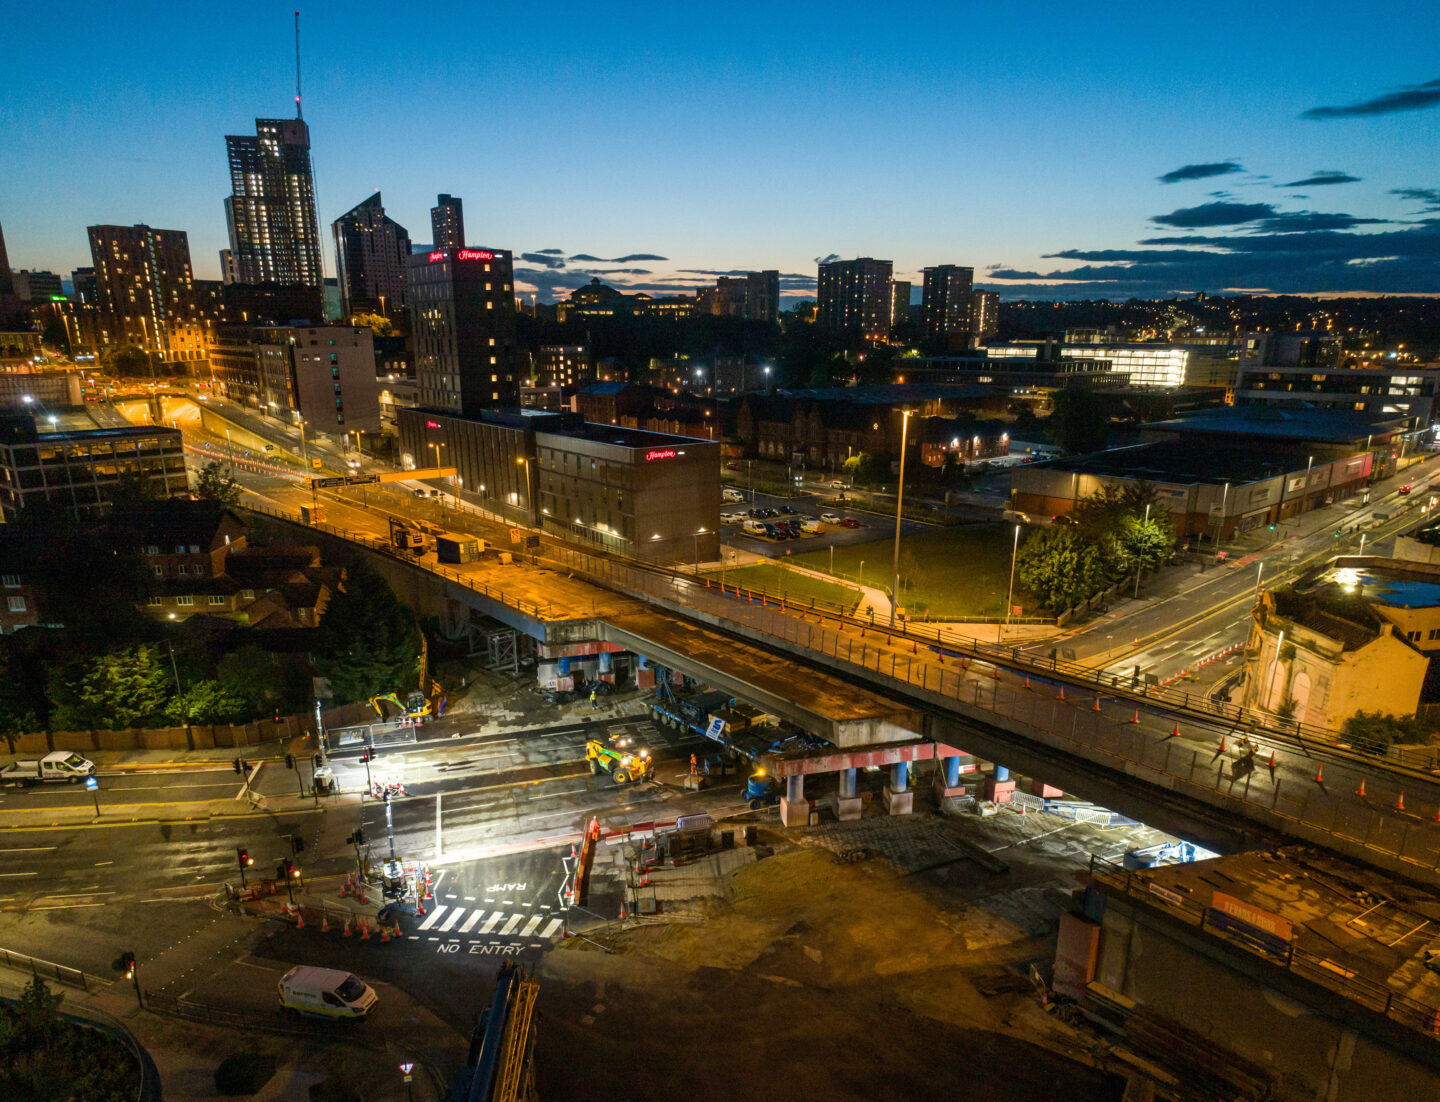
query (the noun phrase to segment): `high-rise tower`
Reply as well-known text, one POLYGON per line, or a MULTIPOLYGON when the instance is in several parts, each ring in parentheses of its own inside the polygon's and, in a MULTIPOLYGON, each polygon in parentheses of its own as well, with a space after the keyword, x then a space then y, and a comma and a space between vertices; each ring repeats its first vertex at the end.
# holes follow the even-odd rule
POLYGON ((335 242, 339 288, 344 316, 348 317, 358 312, 381 312, 387 314, 407 303, 407 273, 411 244, 407 230, 385 214, 381 194, 377 191, 332 223, 335 242))
POLYGON ((298 119, 256 119, 256 135, 226 136, 233 193, 225 202, 232 258, 238 282, 322 286, 321 250, 307 124, 298 119))
POLYGON ((438 194, 437 204, 431 211, 433 250, 449 250, 465 248, 465 236, 462 205, 461 199, 447 194, 438 194))

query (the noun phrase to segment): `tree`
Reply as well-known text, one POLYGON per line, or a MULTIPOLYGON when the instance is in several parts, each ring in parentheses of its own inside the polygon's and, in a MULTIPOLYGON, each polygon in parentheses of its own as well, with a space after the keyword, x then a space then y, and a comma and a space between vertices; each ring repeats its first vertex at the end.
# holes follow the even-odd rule
POLYGON ((1058 390, 1053 396, 1054 410, 1051 419, 1054 426, 1055 442, 1066 451, 1073 454, 1102 451, 1107 445, 1109 417, 1102 399, 1087 387, 1073 386, 1058 390))
POLYGON ((355 313, 349 321, 353 326, 362 327, 367 326, 371 328, 375 335, 385 337, 394 335, 394 327, 390 318, 377 314, 355 313))
POLYGON ((383 577, 367 566, 361 563, 350 570, 348 576, 327 607, 314 654, 315 674, 329 679, 338 704, 364 699, 417 683, 421 637, 413 613, 400 603, 383 577))
POLYGON ((62 996, 50 992, 44 981, 36 977, 26 986, 18 998, 0 1006, 0 1098, 54 1100, 83 1099, 87 1102, 126 1102, 135 1099, 139 1073, 131 1052, 108 1034, 70 1022, 59 1014, 62 996))
POLYGON ((221 681, 214 679, 202 679, 186 685, 183 694, 172 698, 166 706, 166 718, 172 723, 179 725, 229 723, 239 723, 254 718, 257 713, 252 701, 240 695, 231 693, 221 681))
POLYGON ((235 478, 225 475, 222 461, 212 460, 203 466, 196 474, 194 490, 196 496, 203 500, 215 501, 232 508, 238 505, 242 495, 242 490, 235 478))
POLYGON ((173 691, 172 673, 153 646, 138 645, 117 650, 91 658, 78 659, 52 669, 47 686, 52 707, 51 718, 52 729, 123 729, 131 727, 157 726, 165 720, 173 691))
POLYGON ((843 470, 856 485, 877 485, 887 480, 891 476, 890 462, 887 457, 868 452, 862 452, 848 458, 843 465, 843 470))
POLYGON ((1415 718, 1408 716, 1398 716, 1378 711, 1371 713, 1361 710, 1346 719, 1341 730, 1346 739, 1367 749, 1385 747, 1395 744, 1424 743, 1431 741, 1431 733, 1427 726, 1415 718))
POLYGON ((132 344, 107 347, 101 358, 102 364, 110 374, 122 376, 155 376, 153 358, 144 349, 132 344))
POLYGON ((1044 605, 1057 613, 1089 597, 1099 589, 1101 582, 1100 557, 1096 547, 1086 543, 1073 528, 1054 527, 1033 531, 1017 553, 1016 571, 1021 581, 1044 605))

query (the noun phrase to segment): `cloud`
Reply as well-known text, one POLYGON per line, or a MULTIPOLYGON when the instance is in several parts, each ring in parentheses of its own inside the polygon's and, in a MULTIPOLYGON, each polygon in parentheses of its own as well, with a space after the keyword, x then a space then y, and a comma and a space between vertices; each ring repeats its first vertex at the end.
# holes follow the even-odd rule
POLYGON ((1287 183, 1271 185, 1277 188, 1296 188, 1300 187, 1336 185, 1354 182, 1359 182, 1361 178, 1336 170, 1316 170, 1308 177, 1287 183))
POLYGON ((818 265, 828 264, 841 259, 841 257, 837 254, 832 253, 824 256, 815 258, 815 263, 818 265))
POLYGON ((1186 165, 1157 177, 1159 181, 1165 184, 1201 179, 1244 172, 1243 166, 1236 162, 1227 160, 1222 162, 1202 163, 1186 165))
POLYGON ((1408 200, 1422 203, 1424 212, 1435 212, 1440 211, 1440 188, 1424 188, 1409 187, 1390 190, 1389 194, 1395 195, 1408 200))
POLYGON ((1278 214, 1261 222, 1256 228, 1259 233, 1288 233, 1348 229, 1359 225, 1387 223, 1388 219, 1358 217, 1343 213, 1328 213, 1304 211, 1278 214))
POLYGON ((1273 205, 1266 203, 1255 203, 1251 204, 1218 201, 1194 207, 1178 209, 1168 214, 1153 216, 1150 220, 1158 224, 1184 229, 1243 224, 1273 217, 1277 213, 1273 205))
POLYGON ((563 256, 553 256, 551 250, 542 250, 537 253, 520 253, 520 259, 534 264, 540 264, 553 269, 560 269, 565 267, 566 262, 563 256))
POLYGON ((536 250, 537 253, 552 255, 564 255, 564 250, 556 248, 547 248, 536 250))
POLYGON ((1301 118, 1319 120, 1350 117, 1372 117, 1428 108, 1440 105, 1440 78, 1420 84, 1404 87, 1397 91, 1347 105, 1314 107, 1303 112, 1301 118))
POLYGON ((668 261, 666 257, 654 254, 642 253, 637 253, 613 258, 603 258, 589 254, 578 254, 571 256, 569 260, 595 263, 625 263, 645 261, 660 262, 668 261))

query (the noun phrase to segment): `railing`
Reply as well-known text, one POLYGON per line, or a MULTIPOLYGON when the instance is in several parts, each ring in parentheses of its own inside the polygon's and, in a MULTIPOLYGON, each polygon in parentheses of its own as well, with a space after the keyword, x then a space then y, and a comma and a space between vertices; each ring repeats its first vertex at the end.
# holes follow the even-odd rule
POLYGON ((1257 949, 1254 943, 1208 921, 1210 910, 1189 899, 1159 895, 1149 890, 1147 878, 1092 854, 1090 869, 1092 876, 1148 908, 1181 920, 1271 963, 1287 970, 1389 1019, 1440 1041, 1440 1003, 1430 1004, 1397 993, 1383 983, 1363 977, 1331 957, 1302 948, 1292 941, 1283 956, 1257 949))
POLYGON ((150 1012, 207 1024, 234 1028, 244 1031, 259 1029, 286 1034, 305 1035, 314 1032, 315 1024, 286 1022, 277 1016, 272 1018, 261 1014, 231 1010, 172 996, 146 991, 143 996, 143 1008, 150 1012))
POLYGON ((95 992, 109 986, 109 982, 80 970, 5 949, 0 949, 0 965, 28 972, 37 977, 89 992, 95 992))

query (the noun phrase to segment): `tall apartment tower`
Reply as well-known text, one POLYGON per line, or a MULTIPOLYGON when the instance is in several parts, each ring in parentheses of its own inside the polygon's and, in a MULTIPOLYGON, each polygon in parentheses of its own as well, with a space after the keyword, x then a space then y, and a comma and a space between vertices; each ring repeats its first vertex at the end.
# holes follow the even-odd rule
POLYGON ((101 318, 103 344, 133 344, 166 362, 204 359, 207 348, 206 332, 197 312, 187 234, 183 231, 156 229, 144 225, 128 226, 103 225, 87 227, 94 272, 95 299, 101 318))
POLYGON ((332 223, 342 315, 347 318, 359 312, 388 314, 408 303, 407 281, 411 242, 407 230, 384 213, 381 195, 379 190, 332 223))
POLYGON ((303 120, 297 119, 256 119, 256 135, 226 136, 233 195, 224 200, 235 281, 247 284, 269 283, 309 286, 321 291, 323 272, 308 128, 303 120))
POLYGON ((906 326, 910 317, 910 304, 912 284, 908 281, 891 280, 891 324, 892 330, 906 326))
POLYGON ((438 194, 437 204, 431 211, 432 238, 434 250, 464 249, 465 245, 465 237, 462 204, 462 199, 446 194, 438 194))
POLYGON ((3 227, 0 227, 0 299, 14 294, 14 289, 3 232, 3 227))
POLYGON ((973 268, 947 264, 924 268, 923 273, 922 298, 922 325, 926 338, 942 339, 953 333, 968 332, 970 325, 970 297, 973 290, 973 268))
POLYGON ((513 286, 513 258, 509 250, 465 248, 439 249, 409 257, 409 290, 418 406, 474 418, 484 410, 518 406, 518 385, 515 347, 516 317, 513 286))
POLYGON ((969 331, 972 341, 979 343, 998 334, 998 319, 999 297, 997 292, 978 290, 971 293, 969 307, 969 331))
POLYGON ((892 286, 893 262, 858 257, 854 260, 823 263, 819 264, 816 321, 821 328, 838 329, 858 328, 865 337, 875 340, 889 337, 892 306, 892 286))

